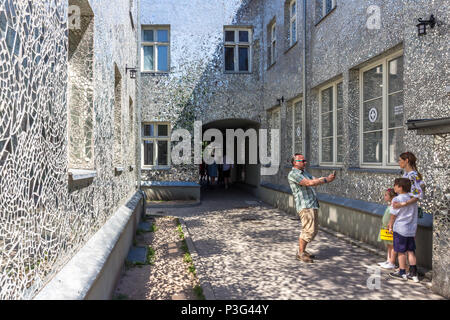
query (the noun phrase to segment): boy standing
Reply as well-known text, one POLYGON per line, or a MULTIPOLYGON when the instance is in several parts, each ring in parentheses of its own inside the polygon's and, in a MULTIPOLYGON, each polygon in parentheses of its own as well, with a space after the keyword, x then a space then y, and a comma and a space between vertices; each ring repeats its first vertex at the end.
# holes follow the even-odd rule
MULTIPOLYGON (((415 251, 416 247, 415 242, 415 236, 417 228, 418 208, 416 201, 404 207, 397 209, 391 208, 391 215, 388 227, 390 232, 394 231, 393 240, 394 251, 398 254, 398 258, 400 269, 398 272, 390 273, 391 277, 402 280, 406 280, 411 279, 415 282, 419 282, 417 272, 415 251), (410 264, 409 275, 406 274, 406 253, 408 256, 408 260, 410 264)), ((394 182, 394 191, 399 195, 393 199, 393 202, 405 202, 410 199, 409 193, 411 189, 411 181, 406 178, 397 178, 394 182)))

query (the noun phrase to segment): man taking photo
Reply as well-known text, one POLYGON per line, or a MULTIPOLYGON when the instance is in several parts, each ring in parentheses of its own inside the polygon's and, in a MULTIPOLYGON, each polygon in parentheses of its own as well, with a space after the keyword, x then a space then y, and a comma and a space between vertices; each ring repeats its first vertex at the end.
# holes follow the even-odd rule
POLYGON ((296 204, 296 211, 298 212, 301 222, 302 227, 301 234, 299 238, 299 248, 296 257, 299 260, 308 263, 312 263, 314 256, 306 251, 306 246, 316 237, 318 230, 318 214, 319 204, 317 198, 316 193, 312 187, 331 182, 335 179, 335 173, 331 174, 327 177, 316 178, 312 176, 304 170, 306 166, 307 161, 302 154, 296 153, 291 159, 293 167, 288 176, 288 181, 292 191, 296 204))

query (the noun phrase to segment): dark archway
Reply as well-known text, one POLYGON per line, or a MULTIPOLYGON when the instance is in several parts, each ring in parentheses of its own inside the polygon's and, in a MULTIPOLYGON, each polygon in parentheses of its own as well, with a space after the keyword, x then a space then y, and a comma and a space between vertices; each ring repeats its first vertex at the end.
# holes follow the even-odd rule
MULTIPOLYGON (((258 187, 260 182, 260 164, 249 164, 249 146, 250 140, 247 136, 245 139, 245 164, 237 164, 237 140, 235 137, 234 152, 234 164, 231 170, 231 180, 234 185, 243 185, 253 187, 258 187)), ((230 118, 232 119, 224 119, 212 121, 203 125, 202 128, 203 133, 209 129, 217 129, 222 132, 224 144, 223 152, 224 156, 228 153, 226 147, 226 130, 231 129, 236 130, 241 129, 245 132, 250 129, 254 129, 258 138, 258 131, 260 127, 260 123, 258 122, 246 119, 230 118)), ((222 188, 224 187, 219 165, 218 180, 214 186, 210 186, 214 189, 222 188)))

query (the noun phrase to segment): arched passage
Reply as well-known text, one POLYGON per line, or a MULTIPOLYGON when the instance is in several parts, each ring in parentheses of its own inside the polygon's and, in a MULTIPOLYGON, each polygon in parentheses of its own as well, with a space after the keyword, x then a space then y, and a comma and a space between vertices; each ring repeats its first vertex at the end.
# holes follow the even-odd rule
MULTIPOLYGON (((253 143, 250 138, 246 136, 245 139, 245 164, 238 164, 238 154, 237 150, 238 139, 234 137, 234 149, 233 151, 234 165, 231 171, 231 180, 233 184, 237 183, 255 187, 259 186, 260 178, 260 165, 258 164, 251 163, 250 158, 250 143, 253 143)), ((228 155, 232 153, 227 150, 226 141, 226 130, 231 129, 235 131, 241 128, 245 133, 249 133, 252 131, 256 134, 256 145, 257 147, 258 131, 261 125, 258 122, 246 119, 241 119, 234 118, 228 119, 217 120, 204 124, 202 128, 203 134, 209 129, 216 129, 222 132, 223 140, 223 155, 228 155)), ((220 176, 221 172, 218 169, 218 182, 213 188, 221 188, 223 181, 220 176)), ((256 161, 258 157, 256 153, 256 161)), ((256 152, 258 149, 256 146, 256 152)))

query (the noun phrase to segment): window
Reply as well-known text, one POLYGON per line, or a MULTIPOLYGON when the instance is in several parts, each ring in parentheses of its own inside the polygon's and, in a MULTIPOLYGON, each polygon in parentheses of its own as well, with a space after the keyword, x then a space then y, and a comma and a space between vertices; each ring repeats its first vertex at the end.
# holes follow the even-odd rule
POLYGON ((144 167, 166 167, 170 166, 170 123, 153 122, 155 123, 144 123, 142 126, 142 151, 143 149, 142 162, 144 167))
POLYGON ((319 121, 320 143, 320 164, 332 165, 342 164, 343 160, 343 150, 344 146, 343 135, 343 82, 340 80, 320 90, 320 117, 319 121))
POLYGON ((143 27, 142 32, 142 45, 141 49, 142 61, 141 70, 144 72, 169 72, 170 62, 169 56, 170 42, 170 31, 168 27, 143 27))
POLYGON ((268 51, 268 67, 275 63, 276 57, 276 21, 273 21, 268 27, 268 44, 269 42, 268 51))
POLYGON ((94 31, 95 19, 94 14, 87 0, 77 2, 70 0, 68 5, 81 5, 80 18, 80 23, 83 27, 78 29, 70 27, 68 30, 68 81, 67 88, 68 112, 67 116, 68 128, 68 169, 91 170, 95 169, 94 158, 94 69, 94 31))
POLYGON ((122 144, 122 78, 119 70, 116 64, 114 64, 114 72, 115 76, 114 93, 114 136, 113 163, 115 167, 120 167, 123 165, 122 160, 123 155, 122 144))
POLYGON ((303 127, 304 129, 303 120, 303 116, 302 99, 296 99, 292 101, 294 102, 289 103, 287 109, 287 129, 288 141, 291 141, 291 148, 292 154, 299 153, 304 153, 303 142, 303 127))
POLYGON ((360 121, 361 125, 361 165, 393 166, 397 166, 397 158, 399 154, 405 150, 403 142, 404 130, 403 126, 404 120, 403 93, 403 60, 402 53, 398 53, 375 63, 361 70, 361 108, 360 113, 362 117, 360 121))
POLYGON ((326 16, 330 11, 332 11, 336 5, 336 0, 322 0, 322 17, 326 16))
POLYGON ((296 20, 297 14, 297 4, 296 0, 295 0, 290 3, 289 18, 290 16, 289 35, 289 46, 291 46, 296 43, 297 39, 297 18, 296 20))
POLYGON ((250 59, 251 55, 251 39, 252 37, 250 28, 236 28, 226 27, 224 33, 225 31, 224 61, 225 65, 225 72, 251 72, 250 67, 251 63, 250 59))

